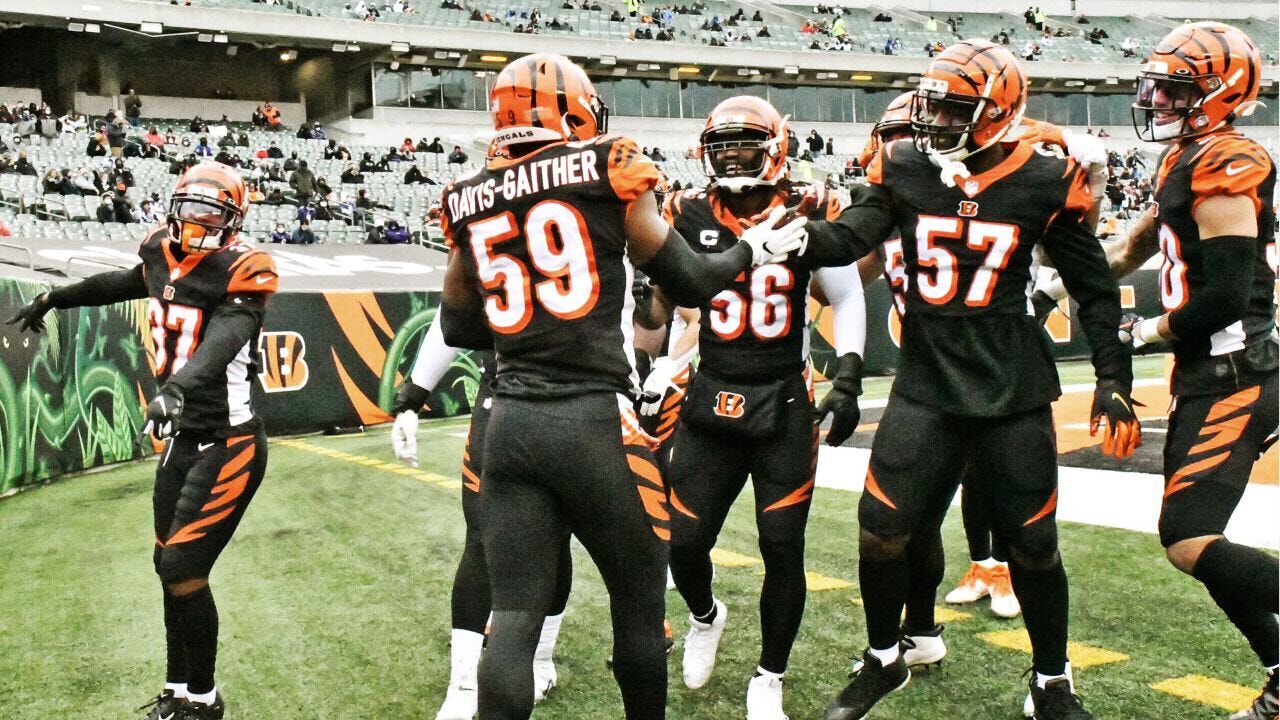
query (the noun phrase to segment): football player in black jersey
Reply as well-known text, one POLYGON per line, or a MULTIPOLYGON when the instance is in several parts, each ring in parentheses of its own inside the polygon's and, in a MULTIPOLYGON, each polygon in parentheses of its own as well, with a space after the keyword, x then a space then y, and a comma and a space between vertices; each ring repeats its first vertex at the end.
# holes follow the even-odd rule
MULTIPOLYGON (((464 546, 454 578, 451 595, 450 676, 445 698, 434 720, 470 720, 475 717, 478 706, 477 674, 491 608, 489 582, 481 540, 479 500, 484 441, 491 408, 492 361, 483 365, 462 458, 462 505, 465 528, 464 546)), ((395 419, 391 437, 394 455, 414 468, 418 466, 417 445, 418 412, 424 407, 431 390, 445 374, 459 350, 445 344, 438 313, 424 336, 410 374, 398 388, 392 413, 395 419)), ((572 562, 566 537, 559 561, 554 599, 543 624, 533 662, 535 703, 542 701, 558 682, 554 653, 572 583, 572 562)))
MULTIPOLYGON (((808 363, 807 305, 812 274, 834 308, 838 365, 823 410, 835 416, 827 442, 839 446, 857 425, 865 315, 856 266, 814 271, 802 255, 747 271, 702 306, 698 372, 691 381, 671 445, 672 459, 667 478, 671 505, 671 569, 676 584, 691 612, 683 655, 683 676, 686 686, 697 690, 709 681, 728 614, 724 603, 713 596, 711 551, 729 511, 750 474, 756 505, 756 518, 765 576, 759 603, 762 645, 758 668, 747 689, 747 720, 783 720, 782 680, 805 604, 804 535, 814 486, 818 441, 808 363)), ((714 255, 733 248, 754 219, 774 208, 799 206, 808 190, 814 218, 835 218, 841 209, 837 200, 824 190, 793 185, 787 171, 787 122, 761 98, 741 96, 727 99, 711 111, 700 139, 699 153, 710 187, 669 196, 663 213, 695 252, 714 255)), ((653 322, 662 323, 672 312, 660 282, 654 293, 653 322)))
POLYGON ((1163 256, 1158 278, 1164 315, 1150 319, 1129 318, 1122 333, 1137 347, 1168 344, 1175 358, 1170 390, 1174 400, 1164 452, 1165 487, 1159 530, 1170 563, 1203 583, 1211 596, 1249 642, 1268 674, 1263 691, 1251 708, 1231 717, 1243 720, 1274 720, 1277 716, 1277 666, 1280 662, 1277 620, 1280 574, 1275 559, 1263 551, 1230 542, 1223 532, 1248 483, 1253 464, 1276 439, 1278 411, 1273 202, 1276 166, 1263 148, 1234 129, 1233 122, 1254 110, 1263 69, 1258 49, 1243 31, 1221 22, 1199 22, 1178 27, 1159 43, 1142 68, 1133 110, 1134 124, 1142 140, 1167 143, 1156 174, 1154 203, 1113 255, 1112 265, 1119 277, 1134 271, 1158 251, 1163 256))
POLYGON ((665 717, 664 573, 669 519, 665 489, 653 459, 651 439, 641 431, 632 406, 640 390, 634 365, 632 275, 633 262, 684 305, 699 305, 752 266, 776 260, 803 243, 803 219, 778 227, 782 211, 747 233, 737 248, 711 256, 697 255, 663 219, 652 194, 660 174, 630 139, 605 134, 607 111, 583 70, 562 56, 541 52, 512 61, 496 78, 489 99, 496 132, 485 167, 447 187, 442 201, 444 234, 452 244, 441 306, 444 341, 453 347, 494 347, 497 361, 481 479, 481 528, 492 593, 491 632, 479 671, 479 717, 485 720, 529 717, 532 707, 532 663, 539 632, 553 599, 556 571, 566 534, 573 533, 590 553, 609 590, 614 634, 613 665, 627 719, 665 717))
POLYGON ((269 296, 277 290, 278 278, 270 256, 237 239, 248 205, 246 187, 238 172, 208 161, 190 168, 174 187, 167 223, 150 231, 138 251, 142 262, 130 269, 99 274, 38 296, 13 319, 24 329, 43 330, 43 316, 51 309, 101 305, 147 297, 155 375, 160 389, 146 409, 146 430, 165 443, 156 475, 154 494, 155 568, 162 585, 168 663, 164 689, 150 706, 149 720, 214 720, 224 717, 224 703, 214 681, 218 636, 218 615, 208 578, 214 563, 231 538, 266 471, 267 439, 250 402, 250 385, 256 373, 256 344, 269 296))
POLYGON ((1057 148, 1003 140, 1025 110, 1026 80, 1015 58, 1004 48, 978 39, 954 44, 931 62, 912 101, 913 139, 886 144, 871 161, 868 187, 855 188, 851 205, 836 222, 808 223, 810 260, 840 265, 870 252, 899 228, 908 279, 899 371, 875 437, 859 513, 861 529, 859 574, 870 645, 852 681, 827 708, 826 720, 862 719, 881 698, 906 684, 910 677, 899 646, 899 620, 910 589, 910 560, 904 549, 939 498, 951 495, 966 463, 977 463, 995 534, 1009 544, 1011 575, 1032 644, 1034 671, 1030 684, 1034 716, 1043 720, 1091 718, 1074 692, 1066 658, 1068 591, 1056 535, 1057 457, 1050 403, 1061 394, 1051 350, 1029 304, 1034 248, 1040 244, 1080 306, 1079 317, 1091 345, 1098 381, 1090 420, 1095 429, 1105 422, 1104 451, 1121 458, 1130 456, 1140 437, 1130 398, 1131 370, 1128 351, 1114 334, 1120 318, 1118 285, 1107 271, 1102 249, 1083 220, 1093 204, 1085 171, 1057 148))

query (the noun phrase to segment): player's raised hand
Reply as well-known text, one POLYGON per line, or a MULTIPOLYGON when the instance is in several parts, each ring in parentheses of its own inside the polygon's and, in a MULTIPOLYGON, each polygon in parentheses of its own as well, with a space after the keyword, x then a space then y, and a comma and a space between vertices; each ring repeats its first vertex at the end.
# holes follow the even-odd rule
POLYGON ((41 293, 21 309, 12 318, 7 321, 8 325, 18 324, 21 331, 43 332, 45 328, 45 322, 43 318, 53 307, 49 302, 47 293, 41 293))
POLYGON ((173 436, 177 429, 177 425, 182 413, 184 404, 183 390, 167 383, 152 401, 148 404, 145 415, 145 424, 142 430, 142 436, 150 435, 156 440, 163 440, 173 436))
POLYGON ((791 253, 802 255, 807 244, 808 235, 804 228, 807 218, 799 217, 785 224, 781 223, 786 212, 785 208, 780 206, 773 209, 760 223, 749 228, 742 233, 739 240, 751 246, 753 255, 752 266, 782 261, 791 253))
POLYGON ((397 389, 392 412, 395 418, 391 434, 392 448, 396 459, 414 468, 418 467, 416 431, 418 427, 418 413, 425 404, 430 391, 417 385, 410 380, 405 380, 397 389))
POLYGON ((1141 443, 1141 431, 1140 424, 1133 409, 1135 404, 1131 397, 1131 391, 1120 383, 1112 380, 1102 380, 1097 383, 1090 416, 1090 436, 1096 436, 1100 428, 1103 432, 1102 453, 1117 459, 1127 459, 1141 443))

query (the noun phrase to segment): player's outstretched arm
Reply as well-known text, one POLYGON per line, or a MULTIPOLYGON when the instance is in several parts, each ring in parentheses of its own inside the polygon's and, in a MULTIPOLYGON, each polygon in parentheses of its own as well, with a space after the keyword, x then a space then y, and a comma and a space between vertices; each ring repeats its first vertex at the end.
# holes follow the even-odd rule
POLYGON ((721 253, 697 253, 692 250, 685 239, 665 221, 658 209, 652 191, 645 191, 629 204, 625 224, 629 255, 639 268, 654 280, 675 303, 684 307, 700 307, 731 283, 736 276, 752 266, 778 260, 803 244, 805 219, 799 218, 779 227, 783 213, 777 212, 768 219, 744 232, 737 245, 721 253))
POLYGON ((20 324, 20 330, 42 332, 45 326, 43 316, 53 308, 63 309, 76 307, 105 305, 127 300, 146 298, 148 293, 143 274, 143 265, 140 263, 133 268, 96 274, 71 285, 53 289, 36 297, 9 320, 7 324, 20 324))
POLYGON ((486 350, 493 348, 493 340, 488 327, 479 285, 473 267, 467 262, 463 253, 455 246, 450 252, 444 282, 439 318, 444 342, 450 347, 486 350))
POLYGON ((855 262, 873 251, 891 236, 895 225, 891 198, 888 192, 878 185, 858 185, 851 188, 851 202, 834 221, 811 221, 806 227, 809 236, 804 255, 811 267, 845 266, 855 262))

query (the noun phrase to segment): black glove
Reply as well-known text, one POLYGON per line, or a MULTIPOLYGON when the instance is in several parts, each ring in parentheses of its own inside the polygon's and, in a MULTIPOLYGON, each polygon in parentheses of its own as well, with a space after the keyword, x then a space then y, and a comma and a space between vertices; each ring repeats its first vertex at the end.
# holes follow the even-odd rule
POLYGON ((1136 448, 1141 445, 1141 433, 1140 424, 1133 410, 1135 403, 1131 397, 1131 390, 1117 381, 1111 380, 1101 380, 1097 383, 1090 413, 1090 435, 1095 436, 1103 420, 1106 421, 1103 439, 1102 450, 1104 454, 1121 460, 1130 457, 1136 448))
POLYGON ((1046 322, 1049 315, 1058 307, 1058 303, 1048 294, 1041 290, 1037 290, 1032 295, 1031 300, 1033 307, 1035 319, 1042 325, 1046 322))
POLYGON ((406 379, 397 389, 391 414, 397 416, 406 411, 418 412, 422 410, 431 391, 414 384, 411 380, 406 379))
POLYGON ((6 323, 10 325, 19 324, 20 331, 28 331, 43 332, 45 328, 44 316, 53 308, 48 299, 48 293, 41 293, 23 308, 6 323))
POLYGON ((149 404, 146 409, 145 424, 142 431, 144 436, 150 434, 155 440, 163 440, 175 434, 183 408, 184 402, 183 393, 181 389, 171 384, 166 384, 149 404))
POLYGON ((839 446, 849 439, 856 429, 861 416, 857 398, 862 392, 861 379, 863 364, 863 358, 856 353, 848 353, 838 358, 836 371, 832 377, 832 386, 818 408, 816 423, 821 424, 828 414, 832 415, 832 422, 826 438, 826 445, 839 446))

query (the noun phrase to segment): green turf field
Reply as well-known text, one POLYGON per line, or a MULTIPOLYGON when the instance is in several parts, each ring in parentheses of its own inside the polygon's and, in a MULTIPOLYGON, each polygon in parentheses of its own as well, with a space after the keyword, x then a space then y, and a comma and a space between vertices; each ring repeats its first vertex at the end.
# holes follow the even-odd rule
MULTIPOLYGON (((464 531, 456 482, 465 419, 423 425, 420 474, 358 462, 390 459, 387 432, 273 443, 268 478, 212 578, 223 620, 219 680, 234 718, 433 718, 448 676, 449 590, 464 531)), ((150 462, 69 479, 0 501, 0 659, 0 718, 132 718, 163 680, 163 641, 158 584, 151 571, 150 462)), ((1076 671, 1087 706, 1103 719, 1207 720, 1226 717, 1222 709, 1155 691, 1151 683, 1196 674, 1254 688, 1262 680, 1253 655, 1198 585, 1166 564, 1154 536, 1067 524, 1062 529, 1063 551, 1072 580, 1072 640, 1125 655, 1128 659, 1076 671)), ((906 691, 888 698, 871 718, 918 720, 1019 718, 1030 656, 983 641, 981 634, 1021 628, 1021 623, 997 620, 980 604, 946 630, 951 655, 942 669, 918 674, 906 691)), ((618 694, 604 663, 611 643, 604 590, 585 553, 575 546, 574 590, 557 657, 561 685, 534 717, 574 719, 620 718, 618 694)), ((813 718, 846 681, 848 658, 866 642, 856 586, 812 593, 788 676, 787 709, 795 719, 813 718)), ((708 686, 695 694, 680 684, 679 642, 671 662, 670 718, 743 718, 742 699, 757 653, 758 566, 720 569, 716 588, 732 614, 715 675, 708 686)), ((818 489, 808 536, 808 568, 829 578, 856 581, 854 493, 818 489)), ((734 508, 720 547, 743 555, 756 556, 750 506, 744 500, 734 508)), ((945 527, 950 562, 944 592, 964 569, 964 543, 957 512, 945 527)), ((671 591, 668 611, 679 639, 688 623, 680 599, 671 591)))

